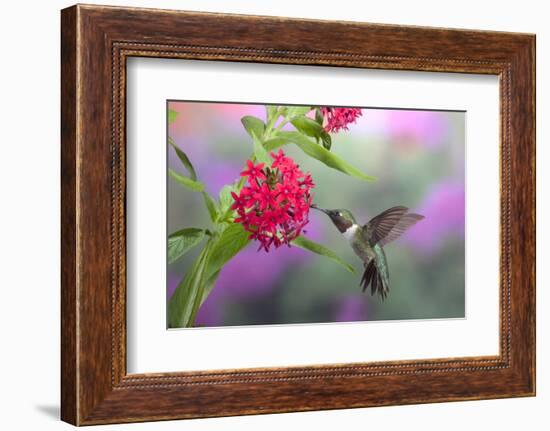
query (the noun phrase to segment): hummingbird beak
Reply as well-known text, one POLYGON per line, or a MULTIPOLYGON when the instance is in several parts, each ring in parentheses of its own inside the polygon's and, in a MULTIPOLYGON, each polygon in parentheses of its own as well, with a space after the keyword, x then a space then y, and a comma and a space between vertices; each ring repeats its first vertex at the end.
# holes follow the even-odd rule
POLYGON ((310 205, 311 208, 318 210, 325 213, 325 214, 329 215, 329 211, 319 207, 315 204, 310 205))

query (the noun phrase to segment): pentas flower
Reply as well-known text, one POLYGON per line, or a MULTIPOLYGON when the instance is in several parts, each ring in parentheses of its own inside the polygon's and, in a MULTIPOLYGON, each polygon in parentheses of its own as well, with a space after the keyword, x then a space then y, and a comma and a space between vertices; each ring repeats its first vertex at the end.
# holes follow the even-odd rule
POLYGON ((248 180, 245 185, 238 194, 231 192, 234 202, 231 209, 237 211, 236 223, 241 223, 246 231, 250 232, 250 238, 260 242, 259 250, 263 248, 267 253, 272 245, 277 248, 284 244, 290 245, 290 242, 299 236, 308 222, 309 211, 313 196, 311 191, 315 186, 309 173, 303 173, 292 159, 279 150, 277 154, 271 153, 272 162, 270 168, 263 163, 254 164, 251 160, 247 160, 247 168, 240 174, 248 180))
POLYGON ((355 122, 362 114, 361 109, 357 108, 344 108, 322 107, 320 108, 324 119, 324 128, 326 132, 331 132, 336 133, 342 130, 348 130, 348 125, 355 122))

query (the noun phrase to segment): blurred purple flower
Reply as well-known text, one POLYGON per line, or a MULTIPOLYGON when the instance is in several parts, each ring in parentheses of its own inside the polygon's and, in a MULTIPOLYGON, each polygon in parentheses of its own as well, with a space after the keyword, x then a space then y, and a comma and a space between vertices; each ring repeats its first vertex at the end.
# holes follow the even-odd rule
POLYGON ((242 170, 242 166, 232 162, 218 160, 211 158, 205 163, 200 165, 201 182, 205 183, 206 189, 213 197, 217 197, 219 192, 223 186, 233 184, 233 182, 239 178, 239 175, 242 170))
POLYGON ((214 288, 205 301, 199 308, 195 321, 195 326, 222 326, 224 317, 223 312, 225 304, 224 301, 224 293, 214 288))
POLYGON ((253 245, 244 250, 224 267, 215 288, 221 291, 231 299, 247 299, 262 296, 272 290, 276 285, 280 275, 284 273, 289 266, 301 262, 309 257, 309 253, 296 247, 282 247, 274 252, 272 257, 265 253, 259 253, 253 245))
MULTIPOLYGON (((290 266, 302 263, 312 257, 311 253, 297 247, 281 247, 273 252, 271 256, 265 253, 260 252, 253 246, 248 246, 229 262, 224 267, 214 289, 223 292, 226 298, 233 300, 252 298, 269 293, 276 286, 280 276, 285 273, 290 266)), ((312 221, 306 228, 308 238, 313 239, 319 236, 319 224, 312 221)))
POLYGON ((409 232, 405 234, 405 239, 409 242, 413 244, 416 250, 420 250, 428 254, 433 254, 448 237, 464 238, 465 220, 465 192, 463 184, 455 182, 445 182, 433 186, 423 204, 415 211, 425 216, 423 220, 412 227, 409 232))
POLYGON ((173 294, 179 283, 180 279, 178 275, 173 273, 169 271, 168 273, 167 280, 167 293, 166 291, 167 296, 167 300, 169 300, 173 294))
MULTIPOLYGON (((209 326, 218 326, 223 324, 223 312, 228 302, 240 302, 244 300, 257 298, 268 294, 277 287, 279 279, 291 266, 300 264, 312 257, 311 253, 296 247, 282 247, 273 252, 271 257, 265 253, 258 252, 255 247, 249 246, 242 251, 228 263, 223 268, 214 288, 198 312, 196 320, 198 325, 209 326)), ((312 220, 306 229, 308 238, 315 239, 321 235, 318 221, 312 220)))
POLYGON ((368 314, 367 305, 363 297, 356 295, 352 295, 342 298, 336 308, 334 317, 334 321, 339 322, 349 322, 367 320, 368 318, 368 314))
POLYGON ((357 120, 357 124, 354 128, 354 133, 359 133, 367 135, 371 137, 379 136, 385 140, 388 139, 404 149, 418 147, 424 147, 430 149, 439 148, 445 141, 449 132, 449 127, 448 118, 439 112, 433 111, 419 111, 392 109, 364 109, 367 114, 357 120))
MULTIPOLYGON (((178 135, 173 135, 172 138, 178 147, 185 152, 194 165, 196 165, 198 160, 208 159, 209 153, 209 149, 202 138, 198 136, 178 135)), ((169 147, 168 150, 168 166, 179 171, 183 169, 182 164, 177 155, 174 149, 169 147)))
POLYGON ((437 112, 431 111, 416 111, 392 110, 387 113, 386 119, 388 131, 392 139, 402 143, 406 142, 431 148, 439 147, 443 142, 448 132, 448 126, 446 118, 437 112))
POLYGON ((247 136, 244 128, 240 120, 244 116, 249 115, 254 116, 264 121, 266 117, 265 105, 239 104, 218 103, 214 103, 208 106, 212 110, 212 114, 217 119, 219 128, 223 130, 232 130, 230 131, 240 130, 243 132, 243 136, 247 136))
POLYGON ((311 257, 309 253, 296 247, 281 247, 271 254, 276 255, 277 259, 265 253, 258 252, 255 247, 249 246, 224 266, 214 288, 198 312, 196 320, 198 325, 214 326, 223 324, 222 311, 228 302, 240 302, 263 296, 269 293, 275 288, 280 277, 290 266, 298 264, 311 257))

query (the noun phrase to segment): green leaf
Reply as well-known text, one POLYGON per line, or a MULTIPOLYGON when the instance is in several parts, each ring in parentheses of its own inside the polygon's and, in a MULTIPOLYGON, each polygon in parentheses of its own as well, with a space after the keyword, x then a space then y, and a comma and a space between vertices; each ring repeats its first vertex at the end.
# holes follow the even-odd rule
POLYGON ((218 219, 219 213, 218 207, 216 203, 212 197, 206 192, 205 191, 201 194, 203 194, 204 201, 210 216, 211 221, 215 223, 218 219))
POLYGON ((315 120, 318 124, 322 126, 324 121, 324 118, 321 112, 320 108, 316 108, 315 111, 315 120))
POLYGON ((207 273, 207 278, 209 278, 218 271, 250 242, 249 238, 250 234, 249 232, 245 231, 241 224, 237 223, 232 223, 225 229, 221 233, 214 243, 210 257, 207 273))
POLYGON ((212 247, 212 240, 210 240, 203 249, 176 289, 168 305, 168 323, 170 327, 189 327, 193 325, 195 317, 202 300, 208 279, 206 272, 212 247))
POLYGON ((268 121, 272 120, 275 115, 277 115, 278 109, 279 107, 276 105, 266 105, 266 107, 267 121, 268 121))
POLYGON ((219 193, 219 210, 221 215, 225 214, 229 210, 232 205, 234 201, 233 196, 232 198, 231 192, 234 191, 232 185, 226 185, 222 187, 219 193))
POLYGON ((278 148, 284 145, 289 143, 289 141, 285 139, 277 137, 276 137, 269 139, 264 142, 264 147, 268 152, 273 151, 278 148))
POLYGON ((322 130, 321 137, 322 143, 324 148, 330 151, 332 144, 332 142, 331 135, 324 130, 322 130))
POLYGON ((258 162, 266 164, 267 166, 271 166, 272 160, 264 147, 255 132, 252 132, 252 135, 254 147, 254 155, 256 159, 258 162))
POLYGON ((169 136, 169 143, 174 149, 179 159, 188 171, 192 180, 196 182, 197 178, 196 172, 191 162, 187 156, 184 151, 179 148, 169 136))
POLYGON ((201 192, 204 190, 204 186, 201 182, 195 181, 174 171, 171 169, 169 169, 169 175, 173 178, 180 184, 189 189, 196 192, 201 192))
POLYGON ((262 136, 266 127, 264 122, 258 118, 253 116, 245 116, 240 119, 247 132, 252 138, 254 134, 258 137, 262 136))
POLYGON ((377 178, 365 174, 361 171, 331 152, 321 146, 318 145, 298 132, 290 131, 288 132, 279 132, 279 137, 290 141, 294 143, 305 153, 332 168, 356 178, 368 181, 373 181, 377 178))
POLYGON ((327 257, 342 266, 351 273, 356 273, 353 267, 342 259, 334 252, 326 247, 320 244, 308 239, 303 236, 299 236, 298 238, 294 239, 291 243, 296 246, 306 250, 310 251, 319 255, 327 257))
POLYGON ((291 122, 297 130, 309 136, 314 137, 319 137, 322 135, 323 131, 322 127, 315 121, 307 117, 303 116, 299 116, 294 118, 291 122))
POLYGON ((205 231, 203 229, 193 228, 185 228, 171 234, 168 238, 168 263, 171 264, 183 256, 192 248, 201 242, 205 235, 205 231))
POLYGON ((208 278, 205 284, 205 287, 203 292, 203 296, 201 300, 201 306, 203 303, 211 292, 214 287, 217 280, 220 274, 221 270, 219 270, 208 278))
POLYGON ((176 119, 179 113, 176 111, 172 109, 169 109, 168 112, 168 124, 172 124, 176 119))
POLYGON ((291 106, 293 107, 288 107, 287 115, 286 113, 287 118, 292 119, 295 117, 304 115, 311 111, 312 108, 309 106, 291 106))

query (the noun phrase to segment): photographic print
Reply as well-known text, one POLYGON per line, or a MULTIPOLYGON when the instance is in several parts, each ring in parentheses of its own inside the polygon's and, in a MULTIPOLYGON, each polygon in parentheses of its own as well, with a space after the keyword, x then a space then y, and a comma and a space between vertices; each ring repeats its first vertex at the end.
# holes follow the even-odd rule
POLYGON ((193 102, 169 100, 166 109, 167 133, 167 328, 348 322, 389 320, 465 318, 465 112, 362 107, 304 106, 251 103, 193 102))

